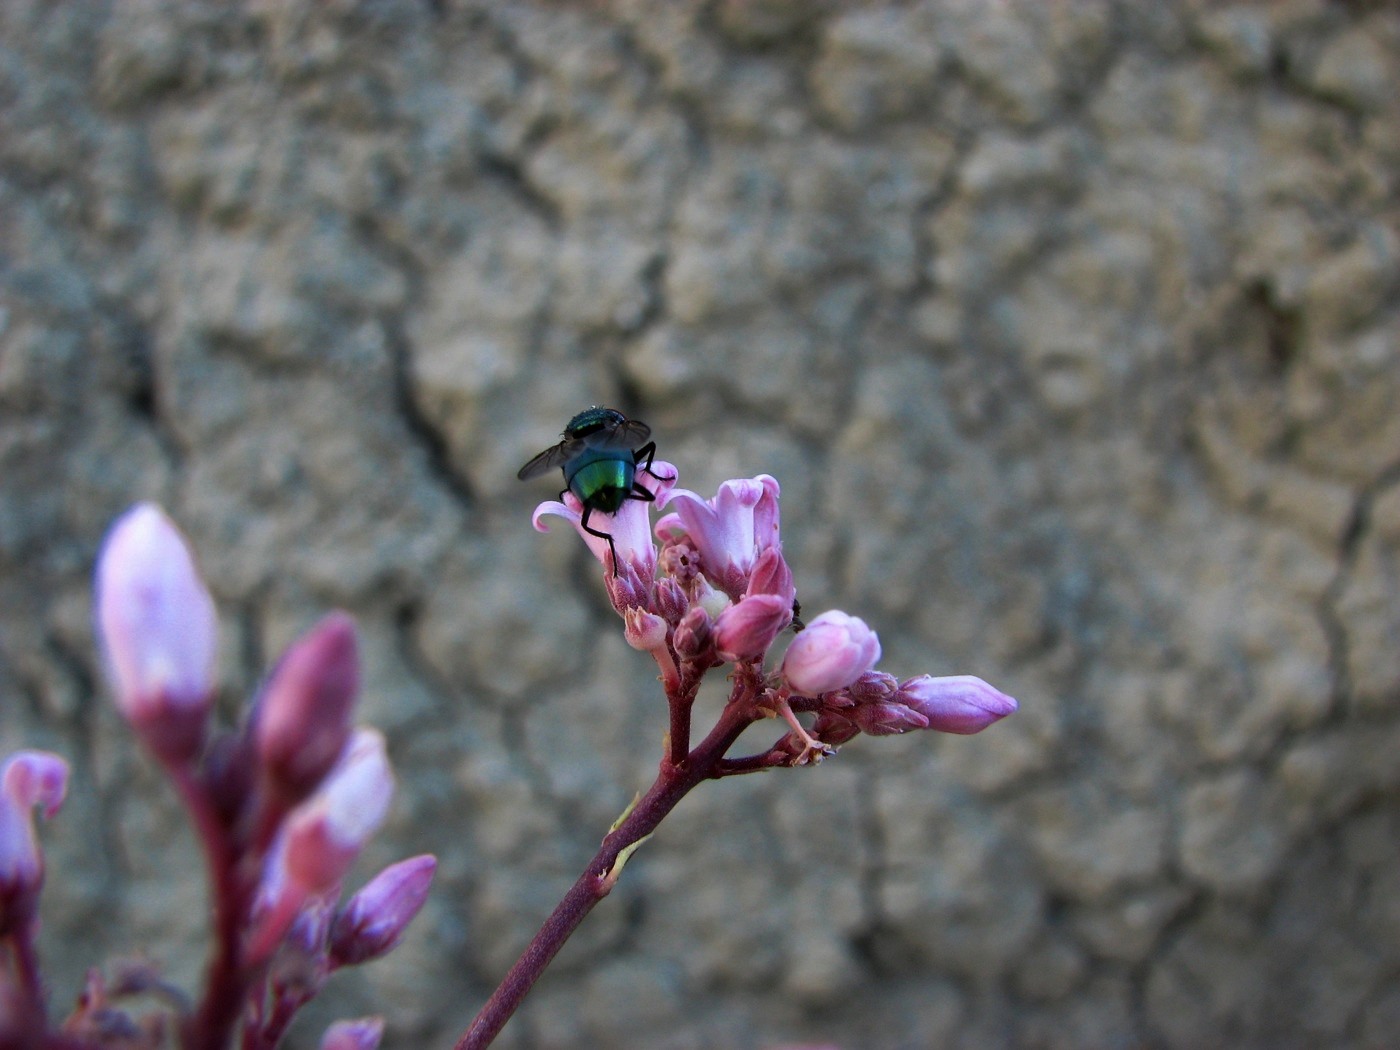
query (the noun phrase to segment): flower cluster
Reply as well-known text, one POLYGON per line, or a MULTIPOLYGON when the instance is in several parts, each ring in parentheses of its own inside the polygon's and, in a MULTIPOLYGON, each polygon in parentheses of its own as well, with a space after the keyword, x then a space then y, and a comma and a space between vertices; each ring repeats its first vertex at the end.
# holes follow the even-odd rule
MULTIPOLYGON (((216 688, 217 617, 184 538, 158 507, 141 503, 115 522, 104 543, 96 571, 95 622, 118 708, 182 796, 206 853, 215 921, 215 945, 201 1002, 195 1008, 134 1022, 112 1003, 120 997, 162 986, 149 969, 127 969, 116 982, 104 982, 96 972, 63 1030, 81 1046, 163 1046, 172 1020, 186 1046, 226 1046, 237 1031, 244 1048, 275 1046, 297 1010, 315 995, 333 970, 378 958, 393 948, 425 901, 437 861, 427 854, 389 866, 342 905, 342 880, 387 813, 394 784, 381 733, 352 723, 359 678, 356 632, 350 617, 337 613, 325 618, 286 652, 260 691, 242 727, 219 733, 210 723, 216 688)), ((0 1044, 40 1046, 47 1023, 33 947, 35 906, 44 868, 31 823, 34 806, 51 815, 63 798, 68 768, 55 756, 23 751, 9 759, 0 775, 0 932, 14 957, 12 987, 0 986, 0 999, 23 1007, 0 1011, 0 1044)), ((322 1045, 371 1049, 378 1042, 380 1023, 366 1019, 333 1026, 322 1045)))
POLYGON ((748 695, 757 714, 783 717, 791 731, 765 755, 728 763, 727 772, 816 762, 859 733, 884 736, 921 728, 964 735, 977 732, 1017 709, 1015 701, 978 678, 918 676, 901 681, 874 669, 882 653, 876 634, 860 619, 837 610, 821 613, 802 629, 795 620, 796 586, 780 542, 779 483, 769 475, 723 482, 712 500, 675 485, 675 466, 659 462, 637 476, 665 512, 652 529, 649 511, 653 501, 628 499, 608 521, 619 564, 614 566, 607 542, 581 528, 582 506, 572 494, 538 505, 532 521, 543 532, 542 516, 554 513, 571 522, 607 571, 604 581, 612 604, 624 620, 627 641, 655 657, 673 705, 693 697, 695 682, 709 668, 728 665, 753 688, 748 695), (768 653, 789 626, 797 631, 775 672, 767 669, 768 653), (802 711, 816 715, 810 729, 796 718, 802 711))

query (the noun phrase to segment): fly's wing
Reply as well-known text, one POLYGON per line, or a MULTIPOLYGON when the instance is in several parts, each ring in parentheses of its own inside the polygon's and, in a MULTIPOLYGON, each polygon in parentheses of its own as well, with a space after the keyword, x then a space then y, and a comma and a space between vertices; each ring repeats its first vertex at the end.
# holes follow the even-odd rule
POLYGON ((644 444, 651 432, 648 424, 635 420, 628 420, 613 427, 590 434, 585 439, 589 448, 600 449, 624 449, 631 451, 644 444))
POLYGON ((584 447, 582 442, 577 440, 566 440, 541 452, 528 461, 517 473, 517 478, 523 481, 540 475, 552 468, 561 467, 584 447))

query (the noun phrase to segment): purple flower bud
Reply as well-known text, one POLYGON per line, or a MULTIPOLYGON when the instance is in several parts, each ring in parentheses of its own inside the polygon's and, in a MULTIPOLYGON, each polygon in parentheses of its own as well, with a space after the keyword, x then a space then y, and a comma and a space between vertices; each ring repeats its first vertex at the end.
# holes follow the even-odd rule
POLYGON ((384 1022, 381 1017, 373 1016, 359 1019, 337 1021, 328 1027, 320 1044, 320 1050, 377 1050, 383 1033, 384 1022))
POLYGON ((65 796, 69 771, 67 763, 57 755, 41 751, 20 751, 10 756, 0 768, 0 936, 11 936, 35 921, 39 892, 43 882, 44 862, 33 824, 33 810, 37 806, 47 820, 56 814, 65 796))
POLYGON ((861 620, 833 609, 812 620, 790 645, 783 661, 782 672, 793 691, 803 695, 812 696, 846 687, 871 668, 879 658, 881 650, 876 634, 861 620))
POLYGON ((927 718, 929 729, 954 734, 974 734, 1018 709, 1017 702, 979 678, 972 676, 935 677, 921 675, 901 682, 897 700, 927 718))
POLYGON ((330 935, 330 950, 334 966, 357 965, 388 953, 398 944, 409 924, 425 903, 437 864, 436 858, 428 853, 393 864, 386 868, 354 895, 335 918, 330 935))
POLYGON ((652 651, 662 647, 666 644, 667 626, 666 621, 659 615, 645 611, 639 608, 629 608, 624 611, 625 629, 625 638, 629 645, 641 651, 652 651))
POLYGON ((218 624, 212 600, 198 574, 187 543, 163 511, 151 502, 134 506, 113 525, 104 542, 96 570, 96 623, 119 708, 148 746, 167 761, 187 761, 199 752, 213 696, 218 624))
POLYGON ((717 650, 722 659, 735 662, 759 658, 764 654, 777 636, 792 620, 791 604, 780 596, 761 594, 744 598, 721 613, 714 623, 714 639, 717 650))
POLYGON ((309 962, 312 971, 319 971, 323 980, 325 973, 324 954, 333 920, 336 913, 335 907, 338 895, 327 894, 322 896, 310 898, 304 903, 287 929, 283 941, 282 954, 298 956, 299 961, 290 960, 293 966, 304 966, 309 962))
POLYGON ((680 620, 673 634, 672 642, 677 654, 681 659, 692 660, 708 649, 712 641, 712 619, 702 606, 696 605, 690 608, 680 620))
POLYGON ((360 682, 354 621, 344 613, 332 613, 288 649, 274 671, 260 699, 256 719, 255 736, 258 758, 271 786, 284 805, 294 805, 312 792, 339 759, 351 732, 351 714, 360 682))

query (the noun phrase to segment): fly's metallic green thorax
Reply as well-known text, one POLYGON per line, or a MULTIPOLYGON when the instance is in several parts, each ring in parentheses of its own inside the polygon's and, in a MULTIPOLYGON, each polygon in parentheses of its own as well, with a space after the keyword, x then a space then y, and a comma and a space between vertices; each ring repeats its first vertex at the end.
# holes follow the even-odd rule
POLYGON ((611 409, 594 406, 579 413, 572 418, 564 429, 564 437, 571 439, 580 439, 605 429, 610 430, 627 424, 628 420, 621 412, 611 409))
POLYGON ((617 574, 616 549, 611 535, 588 525, 593 512, 614 514, 629 500, 654 501, 655 495, 635 478, 639 469, 649 473, 655 454, 655 443, 647 440, 651 430, 645 423, 629 419, 617 410, 595 406, 576 414, 566 425, 561 442, 535 456, 518 471, 518 479, 527 480, 557 466, 562 469, 567 492, 573 493, 582 506, 580 527, 592 535, 606 539, 613 556, 613 572, 617 574))

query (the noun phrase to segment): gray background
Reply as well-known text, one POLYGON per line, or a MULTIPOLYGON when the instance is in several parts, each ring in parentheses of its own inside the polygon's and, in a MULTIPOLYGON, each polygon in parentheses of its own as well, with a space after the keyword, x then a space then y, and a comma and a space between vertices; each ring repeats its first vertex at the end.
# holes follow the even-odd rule
POLYGON ((158 498, 190 534, 220 605, 225 718, 284 644, 332 606, 350 609, 363 629, 364 719, 386 730, 402 790, 363 870, 414 851, 437 851, 442 871, 414 935, 392 959, 338 978, 294 1043, 311 1047, 327 1017, 383 1010, 392 1047, 444 1046, 465 1024, 629 798, 652 777, 665 721, 650 661, 626 648, 591 561, 569 531, 535 535, 528 512, 557 482, 517 483, 513 472, 580 408, 601 401, 646 419, 688 488, 767 471, 782 481, 784 538, 807 616, 838 606, 878 627, 892 673, 977 673, 1021 699, 1021 712, 978 738, 857 739, 824 766, 703 786, 648 843, 501 1041, 509 1047, 741 1048, 823 1038, 847 1047, 1386 1047, 1400 1039, 1400 305, 1400 16, 1386 4, 942 0, 916 4, 743 0, 566 3, 3 1, 0 28, 0 720, 4 745, 58 749, 77 766, 70 804, 43 833, 52 860, 42 945, 60 1015, 89 963, 144 949, 192 988, 204 955, 201 870, 175 804, 100 688, 89 623, 90 562, 106 524, 136 498, 158 498))

